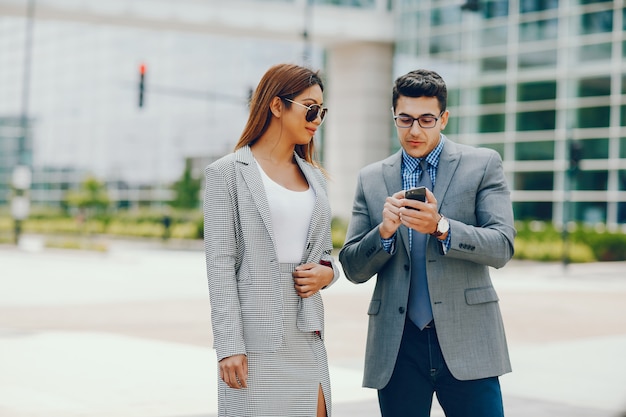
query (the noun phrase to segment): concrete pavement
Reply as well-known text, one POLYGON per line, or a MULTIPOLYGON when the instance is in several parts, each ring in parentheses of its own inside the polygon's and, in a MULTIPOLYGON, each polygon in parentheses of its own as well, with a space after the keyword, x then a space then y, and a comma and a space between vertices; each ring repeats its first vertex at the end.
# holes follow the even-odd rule
MULTIPOLYGON (((198 250, 174 250, 171 246, 112 243, 108 254, 51 250, 43 250, 35 242, 20 249, 0 246, 0 417, 76 417, 208 417, 216 415, 216 357, 211 349, 210 316, 203 253, 198 250)), ((512 262, 503 269, 493 271, 509 339, 514 372, 501 378, 508 417, 547 416, 617 417, 626 407, 626 263, 571 265, 565 270, 561 265, 512 262)), ((334 417, 379 417, 375 391, 360 387, 367 320, 366 311, 374 281, 357 286, 343 279, 324 293, 327 327, 327 345, 331 370, 334 417)), ((433 417, 444 416, 434 400, 433 417)))

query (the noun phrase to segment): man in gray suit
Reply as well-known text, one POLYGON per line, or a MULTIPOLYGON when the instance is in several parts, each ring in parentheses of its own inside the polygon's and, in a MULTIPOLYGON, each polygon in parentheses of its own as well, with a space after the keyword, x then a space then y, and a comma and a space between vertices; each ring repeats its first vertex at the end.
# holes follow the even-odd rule
POLYGON ((448 417, 503 417, 502 399, 498 376, 511 371, 503 324, 496 294, 489 273, 489 267, 501 268, 512 258, 515 233, 512 207, 500 156, 493 150, 470 147, 452 142, 441 133, 448 121, 446 84, 437 73, 427 70, 416 70, 398 78, 393 88, 392 111, 402 149, 392 156, 363 168, 359 174, 352 215, 344 246, 339 255, 346 277, 354 283, 363 283, 376 275, 376 285, 368 311, 369 319, 363 386, 378 389, 379 404, 383 417, 429 417, 434 392, 448 417), (405 191, 419 186, 426 188, 424 201, 414 200, 405 191))

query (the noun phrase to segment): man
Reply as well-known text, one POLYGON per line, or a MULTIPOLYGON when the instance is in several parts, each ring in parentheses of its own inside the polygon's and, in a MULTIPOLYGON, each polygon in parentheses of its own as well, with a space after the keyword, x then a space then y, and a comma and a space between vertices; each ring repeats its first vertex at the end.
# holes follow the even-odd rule
POLYGON ((489 275, 489 267, 501 268, 512 258, 515 233, 511 202, 499 154, 493 150, 476 148, 454 143, 441 133, 448 121, 447 90, 444 80, 434 71, 416 70, 398 78, 393 89, 392 112, 402 150, 386 159, 363 168, 359 174, 352 215, 344 246, 339 255, 346 277, 354 283, 362 283, 377 275, 376 285, 368 311, 369 321, 363 386, 378 389, 379 404, 383 417, 429 417, 434 392, 447 417, 489 417, 504 416, 498 376, 511 371, 503 325, 496 294, 489 275), (423 184, 427 189, 425 202, 405 198, 405 191, 423 184))

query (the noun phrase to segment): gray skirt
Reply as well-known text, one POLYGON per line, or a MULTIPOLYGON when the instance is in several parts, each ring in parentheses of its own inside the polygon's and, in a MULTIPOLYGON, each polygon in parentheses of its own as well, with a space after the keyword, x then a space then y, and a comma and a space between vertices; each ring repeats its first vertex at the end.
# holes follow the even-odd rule
POLYGON ((292 273, 298 264, 281 264, 281 286, 283 298, 283 320, 284 332, 283 343, 277 351, 260 353, 248 352, 248 387, 244 389, 231 389, 220 379, 218 369, 218 412, 220 417, 315 417, 317 408, 318 392, 321 383, 325 399, 328 417, 331 417, 331 402, 330 381, 326 349, 320 336, 313 332, 302 332, 297 328, 296 321, 300 298, 295 291, 292 273))

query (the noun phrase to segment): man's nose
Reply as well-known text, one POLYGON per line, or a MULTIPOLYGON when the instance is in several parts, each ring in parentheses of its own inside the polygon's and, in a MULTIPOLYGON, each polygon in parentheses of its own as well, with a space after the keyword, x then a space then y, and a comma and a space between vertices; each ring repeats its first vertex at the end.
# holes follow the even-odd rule
POLYGON ((412 135, 416 135, 420 134, 422 129, 417 119, 416 118, 413 122, 412 126, 411 124, 410 132, 412 135))

